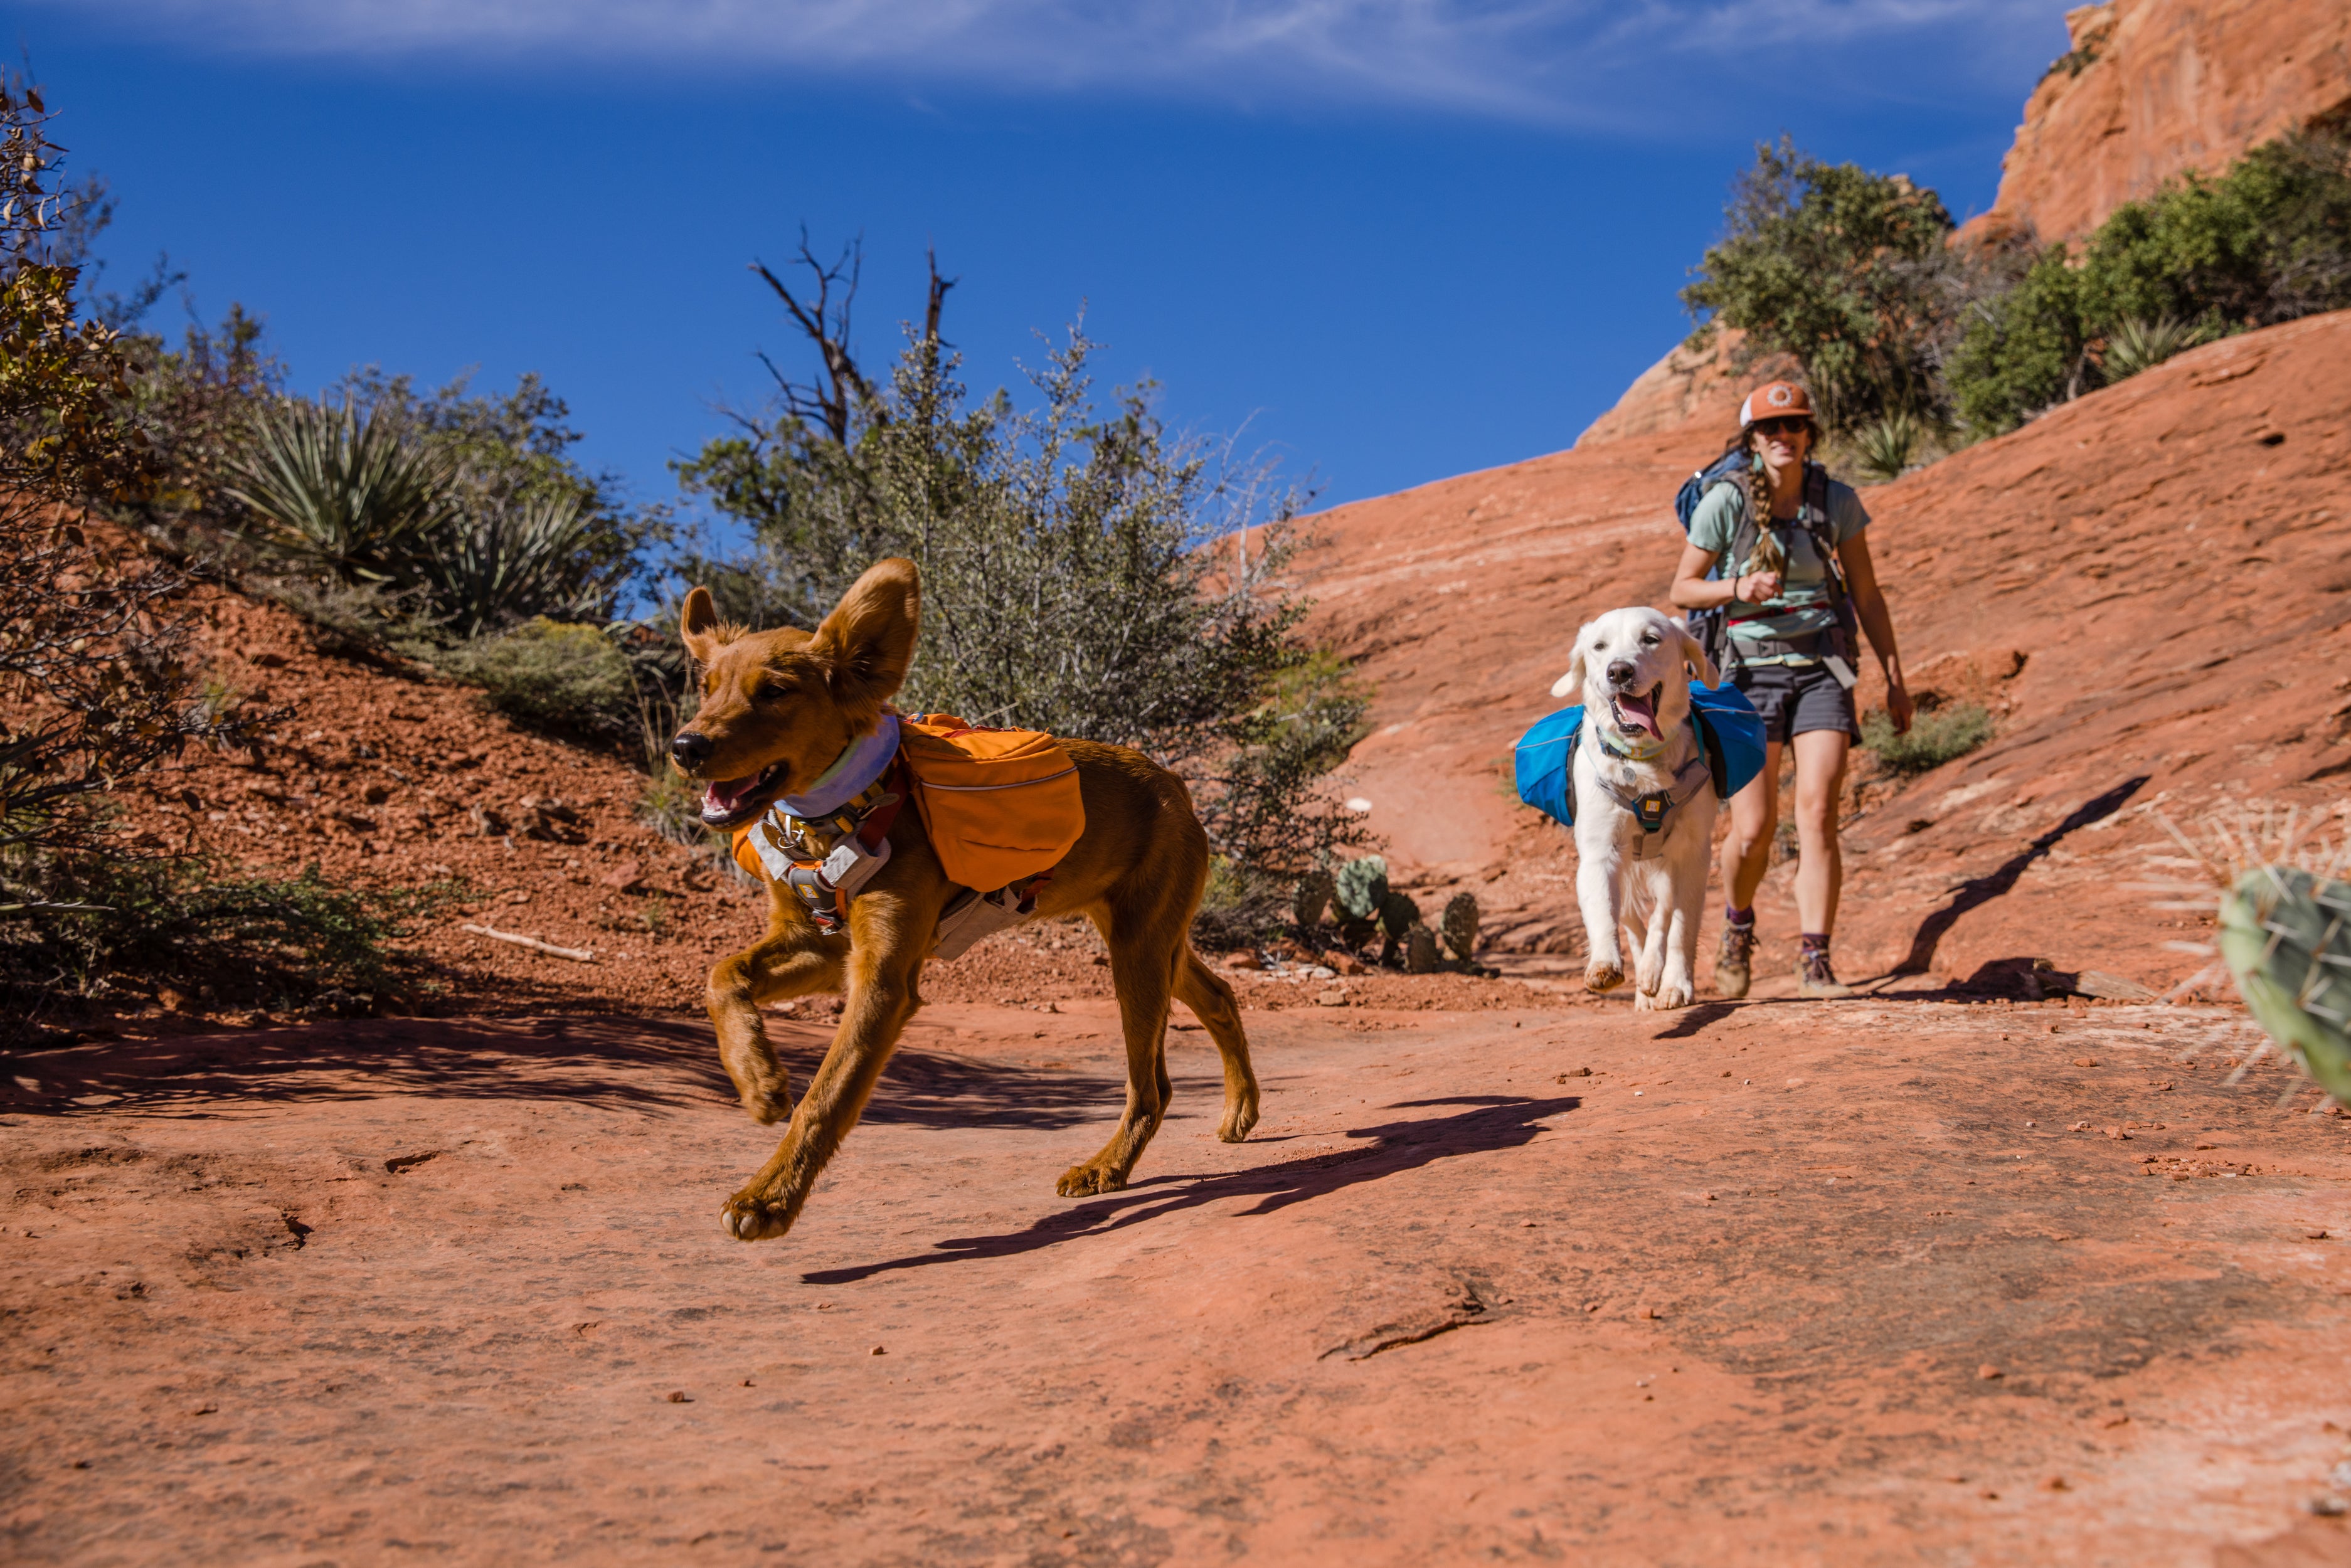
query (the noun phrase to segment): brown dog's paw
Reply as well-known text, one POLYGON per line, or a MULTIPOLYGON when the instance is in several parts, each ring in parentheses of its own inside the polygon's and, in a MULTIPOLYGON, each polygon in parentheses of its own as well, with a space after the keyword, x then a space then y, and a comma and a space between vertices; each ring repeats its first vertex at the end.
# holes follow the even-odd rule
POLYGON ((1613 964, 1594 963, 1588 967, 1584 978, 1587 990, 1595 993, 1604 992, 1614 988, 1623 983, 1625 977, 1621 968, 1613 964))
POLYGON ((789 1229, 791 1222, 783 1205, 738 1194, 729 1201, 722 1211, 722 1224, 729 1235, 740 1241, 751 1242, 780 1237, 789 1229))
POLYGON ((1126 1183, 1123 1176, 1088 1163, 1071 1167, 1056 1183, 1057 1195, 1068 1197, 1081 1197, 1111 1193, 1124 1189, 1126 1183))
POLYGON ((1238 1143, 1244 1141, 1259 1121, 1259 1113, 1255 1104, 1245 1103, 1230 1106, 1217 1130, 1219 1140, 1228 1143, 1238 1143))
POLYGON ((760 1084, 746 1089, 741 1097, 744 1108, 761 1125, 772 1124, 786 1118, 789 1111, 788 1082, 779 1076, 771 1085, 760 1084))

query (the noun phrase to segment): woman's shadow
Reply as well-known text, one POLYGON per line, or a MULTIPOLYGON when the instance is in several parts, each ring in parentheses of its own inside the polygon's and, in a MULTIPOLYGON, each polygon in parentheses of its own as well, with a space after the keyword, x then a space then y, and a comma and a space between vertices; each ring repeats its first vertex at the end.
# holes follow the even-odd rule
POLYGON ((925 1253, 801 1275, 804 1283, 851 1283, 887 1272, 969 1260, 1017 1256, 1092 1235, 1105 1234, 1165 1215, 1234 1197, 1259 1197, 1259 1202, 1241 1214, 1264 1215, 1332 1192, 1428 1165, 1444 1157, 1520 1147, 1545 1130, 1542 1119, 1580 1108, 1580 1097, 1466 1096, 1400 1103, 1389 1110, 1461 1105, 1476 1107, 1447 1117, 1394 1122, 1346 1133, 1364 1146, 1237 1172, 1151 1177, 1124 1191, 1048 1214, 1019 1232, 944 1239, 925 1253))

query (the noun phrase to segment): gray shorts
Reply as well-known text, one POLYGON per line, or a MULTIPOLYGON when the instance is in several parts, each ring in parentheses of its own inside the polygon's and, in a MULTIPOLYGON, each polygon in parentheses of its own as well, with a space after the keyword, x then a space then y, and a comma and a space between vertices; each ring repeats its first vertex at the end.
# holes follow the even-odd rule
POLYGON ((1859 735, 1853 695, 1823 664, 1803 665, 1740 665, 1732 683, 1746 695, 1764 721, 1766 740, 1783 743, 1801 733, 1823 730, 1840 731, 1858 740, 1859 735))

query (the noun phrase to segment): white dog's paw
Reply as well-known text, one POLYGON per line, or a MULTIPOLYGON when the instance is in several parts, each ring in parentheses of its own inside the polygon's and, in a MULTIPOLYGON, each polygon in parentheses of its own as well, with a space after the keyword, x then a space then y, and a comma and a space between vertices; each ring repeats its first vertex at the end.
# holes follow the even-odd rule
POLYGON ((1635 981, 1636 989, 1645 996, 1654 996, 1659 989, 1664 975, 1664 961, 1662 957, 1653 961, 1646 959, 1636 967, 1635 981))
POLYGON ((1655 994, 1640 998, 1646 1003, 1649 1010, 1677 1010, 1690 1006, 1694 999, 1694 990, 1687 982, 1667 982, 1655 994))
POLYGON ((1623 983, 1625 975, 1617 963, 1594 959, 1588 967, 1584 978, 1585 988, 1592 993, 1601 993, 1612 990, 1623 983))

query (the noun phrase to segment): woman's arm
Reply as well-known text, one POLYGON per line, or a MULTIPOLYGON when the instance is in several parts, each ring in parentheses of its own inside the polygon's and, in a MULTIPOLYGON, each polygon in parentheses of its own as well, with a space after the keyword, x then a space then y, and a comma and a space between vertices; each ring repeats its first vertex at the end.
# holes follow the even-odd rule
POLYGON ((1674 606, 1687 609, 1706 609, 1738 601, 1760 604, 1779 593, 1782 580, 1778 573, 1761 572, 1733 580, 1708 580, 1706 574, 1714 568, 1719 554, 1687 542, 1668 594, 1674 606))
POLYGON ((1907 733, 1913 716, 1913 704, 1905 684, 1889 613, 1881 589, 1875 578, 1874 565, 1865 534, 1855 533, 1836 547, 1838 555, 1857 616, 1884 670, 1888 686, 1887 709, 1896 734, 1907 733))

